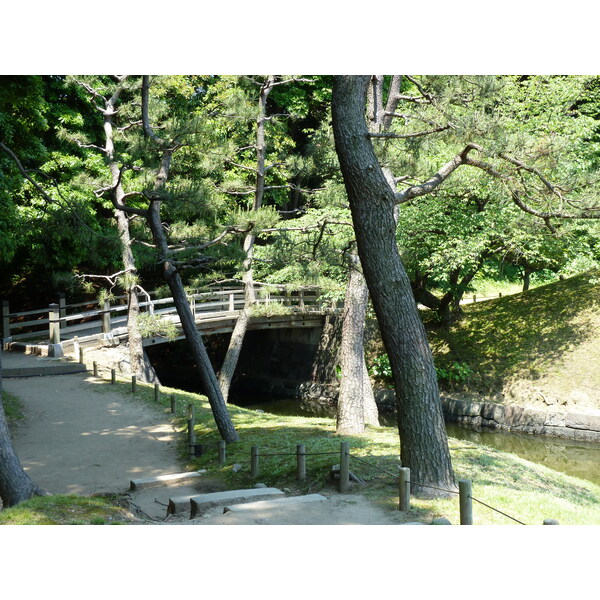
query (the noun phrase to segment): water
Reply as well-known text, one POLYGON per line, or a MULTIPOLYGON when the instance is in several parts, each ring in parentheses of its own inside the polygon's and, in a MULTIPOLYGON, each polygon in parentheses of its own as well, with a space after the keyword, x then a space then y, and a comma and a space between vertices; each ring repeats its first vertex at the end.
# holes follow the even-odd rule
MULTIPOLYGON (((583 442, 543 436, 482 430, 477 431, 454 424, 447 424, 447 432, 450 437, 471 442, 514 454, 524 459, 572 476, 587 480, 600 486, 600 444, 589 442, 583 442)), ((284 399, 265 402, 244 402, 244 408, 260 410, 274 414, 286 416, 327 417, 335 418, 335 408, 328 405, 302 402, 296 399, 284 399)), ((396 427, 395 417, 390 415, 380 415, 380 423, 385 426, 396 427)))

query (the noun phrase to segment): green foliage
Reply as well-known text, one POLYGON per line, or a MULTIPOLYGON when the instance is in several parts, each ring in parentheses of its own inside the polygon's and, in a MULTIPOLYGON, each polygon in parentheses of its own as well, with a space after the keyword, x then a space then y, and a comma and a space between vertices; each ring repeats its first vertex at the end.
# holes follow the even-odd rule
POLYGON ((439 381, 447 382, 451 384, 463 384, 468 382, 472 374, 472 370, 466 363, 454 362, 446 366, 436 366, 436 372, 439 381))
POLYGON ((387 354, 383 354, 374 358, 370 366, 369 371, 370 375, 377 379, 383 380, 388 382, 388 383, 392 381, 393 377, 391 366, 388 355, 387 354))
POLYGON ((138 314, 138 326, 141 336, 144 338, 156 336, 161 336, 166 338, 170 341, 174 341, 176 339, 178 334, 176 325, 168 319, 157 315, 146 312, 138 314))

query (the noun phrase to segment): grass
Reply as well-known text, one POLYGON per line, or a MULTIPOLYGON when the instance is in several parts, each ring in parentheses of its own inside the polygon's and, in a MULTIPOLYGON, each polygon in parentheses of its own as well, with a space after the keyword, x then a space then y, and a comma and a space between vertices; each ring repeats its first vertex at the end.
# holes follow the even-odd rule
POLYGON ((569 279, 538 287, 523 293, 465 306, 463 318, 448 330, 430 327, 428 333, 437 364, 457 362, 468 365, 473 373, 468 385, 469 389, 490 396, 497 394, 511 395, 511 388, 520 395, 526 394, 527 387, 541 391, 541 397, 568 398, 574 393, 587 401, 587 405, 600 407, 600 308, 600 285, 597 281, 599 273, 587 273, 569 279))
POLYGON ((115 504, 115 499, 110 497, 83 497, 71 495, 54 495, 34 497, 16 506, 0 511, 0 525, 91 525, 120 524, 129 520, 126 511, 115 504))
POLYGON ((24 410, 21 402, 17 397, 4 391, 2 394, 2 399, 5 415, 10 426, 15 426, 25 418, 24 410))
MULTIPOLYGON (((229 411, 241 440, 227 446, 227 463, 223 466, 218 464, 217 442, 220 438, 206 397, 162 386, 159 402, 155 402, 153 386, 138 383, 137 392, 133 395, 130 382, 119 378, 114 385, 100 377, 96 383, 99 390, 119 393, 153 405, 174 421, 180 435, 181 458, 189 469, 207 469, 210 478, 221 479, 231 487, 251 487, 257 482, 250 477, 250 447, 259 446, 261 455, 259 480, 269 486, 286 487, 295 492, 314 493, 327 487, 331 466, 339 463, 340 441, 349 441, 351 448, 351 470, 365 481, 365 485, 352 484, 351 493, 360 493, 388 510, 396 510, 398 501, 396 476, 400 441, 394 428, 369 428, 362 436, 337 436, 334 419, 278 416, 229 405, 229 411), (195 407, 197 443, 205 445, 205 451, 201 457, 188 459, 186 424, 188 403, 195 407), (307 452, 307 480, 296 482, 296 444, 304 444, 307 452), (170 415, 170 394, 176 399, 176 414, 170 415)), ((497 385, 510 377, 530 377, 548 370, 566 375, 559 365, 569 365, 567 358, 580 346, 591 352, 600 344, 599 286, 588 275, 534 289, 525 294, 465 307, 465 320, 446 333, 440 333, 432 340, 438 357, 445 354, 453 360, 469 363, 479 385, 497 385)), ((600 487, 586 481, 567 476, 513 455, 473 443, 450 438, 449 443, 456 479, 472 479, 474 498, 496 509, 474 502, 475 525, 514 524, 503 512, 526 524, 541 524, 545 518, 557 519, 561 524, 600 524, 600 487)), ((111 499, 54 496, 37 498, 0 512, 0 523, 59 523, 64 524, 125 522, 122 511, 111 499)), ((458 497, 453 495, 442 499, 413 498, 411 510, 404 515, 407 521, 430 522, 433 517, 446 516, 453 523, 459 523, 458 497)), ((600 375, 592 372, 589 359, 583 365, 594 385, 600 388, 600 375)), ((570 366, 569 379, 577 375, 570 366)))
MULTIPOLYGON (((229 411, 241 440, 227 446, 227 460, 224 466, 218 464, 217 442, 220 438, 207 400, 202 396, 171 388, 162 387, 158 407, 170 416, 170 395, 175 395, 177 412, 173 417, 181 436, 180 453, 188 469, 207 469, 210 478, 223 480, 230 487, 252 487, 256 482, 250 475, 250 448, 257 445, 261 451, 259 482, 300 493, 315 493, 330 486, 329 476, 332 465, 339 464, 340 441, 349 441, 351 448, 351 470, 365 481, 365 485, 352 484, 351 492, 361 494, 387 510, 396 510, 398 503, 397 480, 395 476, 399 462, 399 441, 396 429, 369 427, 362 436, 338 436, 335 432, 335 420, 327 418, 279 416, 229 405, 229 411), (188 404, 194 405, 196 443, 205 445, 202 456, 190 459, 188 455, 186 425, 188 404), (307 454, 307 479, 303 482, 296 481, 296 444, 304 444, 307 454)), ((561 524, 600 524, 600 486, 556 472, 513 455, 473 443, 450 438, 449 443, 456 479, 472 479, 474 498, 527 524, 541 524, 547 518, 557 519, 561 524)), ((421 520, 429 523, 434 517, 445 516, 453 523, 459 524, 458 496, 440 499, 413 498, 411 510, 404 516, 407 521, 421 520)), ((474 524, 516 524, 513 520, 474 501, 474 524)), ((102 390, 132 395, 130 383, 118 380, 114 386, 105 381, 100 384, 102 390)), ((155 405, 153 386, 139 384, 135 399, 155 405)))

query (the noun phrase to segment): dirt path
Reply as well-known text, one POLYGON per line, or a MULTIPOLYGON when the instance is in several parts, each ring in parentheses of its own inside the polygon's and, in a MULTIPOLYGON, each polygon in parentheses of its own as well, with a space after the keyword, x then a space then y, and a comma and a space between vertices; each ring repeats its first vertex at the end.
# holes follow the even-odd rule
POLYGON ((36 483, 51 493, 68 493, 86 495, 101 492, 119 492, 127 490, 131 479, 178 472, 182 469, 176 455, 176 435, 170 422, 162 412, 115 392, 108 391, 85 374, 66 375, 5 379, 2 387, 22 400, 26 413, 26 421, 18 426, 13 436, 13 444, 24 468, 36 483))
MULTIPOLYGON (((27 418, 13 431, 13 443, 23 467, 37 484, 50 493, 88 495, 98 493, 123 493, 128 491, 130 480, 180 472, 184 469, 177 456, 177 435, 167 413, 118 392, 114 392, 90 375, 78 374, 12 378, 3 379, 3 389, 21 399, 27 418)), ((131 501, 140 509, 139 516, 147 515, 149 524, 226 524, 318 525, 347 524, 389 525, 400 522, 398 513, 389 513, 373 505, 358 494, 339 495, 334 489, 319 492, 328 497, 328 502, 250 514, 226 513, 217 508, 203 517, 191 521, 186 517, 166 519, 166 505, 171 495, 202 493, 222 489, 222 484, 205 480, 193 489, 156 488, 131 494, 131 501)))

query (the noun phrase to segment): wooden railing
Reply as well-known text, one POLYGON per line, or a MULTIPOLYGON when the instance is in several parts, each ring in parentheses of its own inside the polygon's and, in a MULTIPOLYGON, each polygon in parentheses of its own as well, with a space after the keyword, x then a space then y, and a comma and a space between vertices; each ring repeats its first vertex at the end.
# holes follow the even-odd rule
MULTIPOLYGON (((47 340, 52 344, 57 344, 76 335, 83 336, 96 333, 109 334, 116 328, 127 326, 127 296, 120 296, 102 302, 94 301, 71 304, 66 304, 65 295, 61 294, 57 303, 35 310, 11 312, 8 301, 2 301, 2 333, 3 341, 47 340)), ((242 288, 230 288, 190 294, 187 298, 196 321, 209 318, 214 319, 241 311, 244 306, 244 292, 242 288)), ((313 289, 309 290, 289 291, 282 287, 276 292, 258 291, 257 304, 279 304, 290 307, 293 311, 308 312, 322 309, 319 291, 313 289)), ((156 293, 150 293, 145 301, 140 302, 140 310, 177 320, 177 313, 173 298, 159 298, 156 293)))

